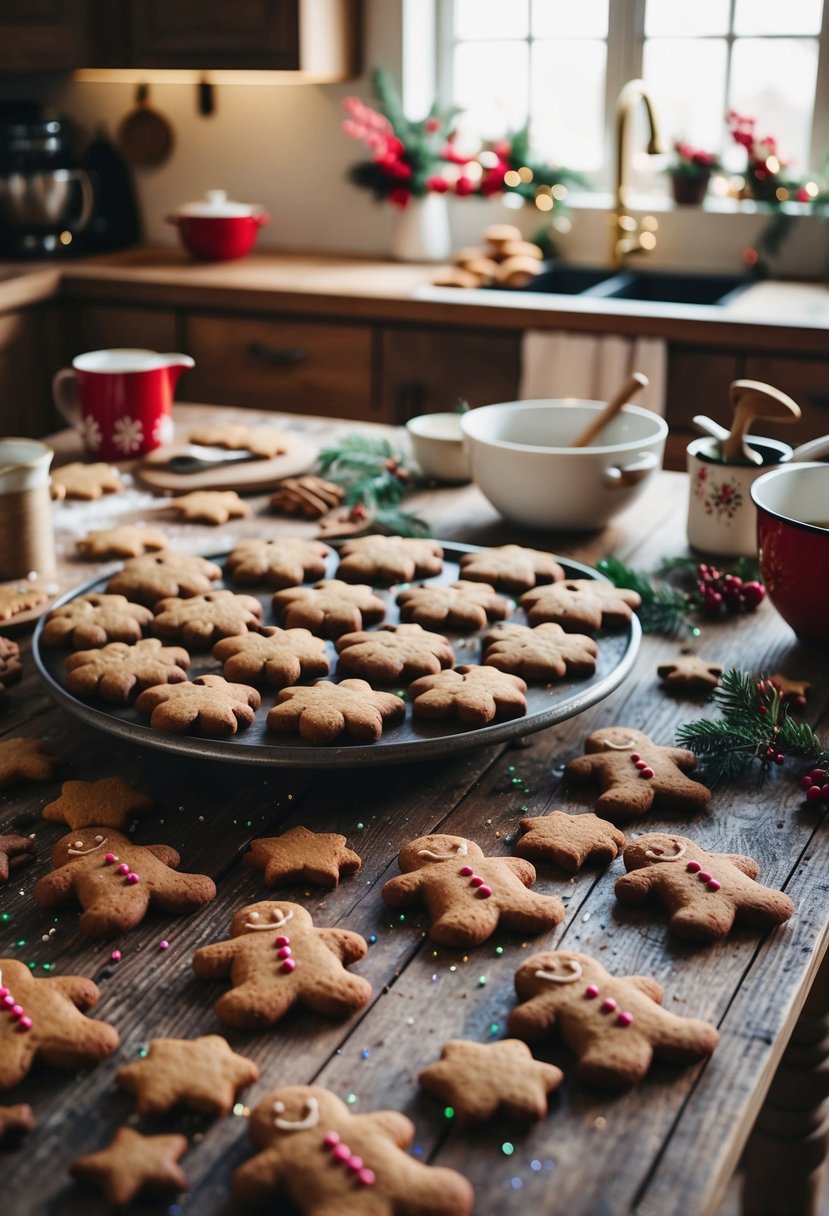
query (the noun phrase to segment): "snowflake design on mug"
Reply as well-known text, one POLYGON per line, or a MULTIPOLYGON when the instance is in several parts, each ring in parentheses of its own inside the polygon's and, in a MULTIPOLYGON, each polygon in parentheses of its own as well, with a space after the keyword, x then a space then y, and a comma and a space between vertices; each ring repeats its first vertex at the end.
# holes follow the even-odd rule
POLYGON ((173 420, 169 414, 163 414, 154 421, 152 432, 152 442, 156 447, 173 442, 174 437, 174 427, 173 420))
POLYGON ((143 426, 141 422, 127 415, 116 420, 113 432, 113 442, 116 448, 125 454, 129 454, 138 450, 144 440, 143 426))
POLYGON ((87 415, 82 421, 80 430, 84 445, 89 451, 93 452, 97 451, 100 447, 102 439, 102 434, 99 426, 95 418, 91 415, 87 415))

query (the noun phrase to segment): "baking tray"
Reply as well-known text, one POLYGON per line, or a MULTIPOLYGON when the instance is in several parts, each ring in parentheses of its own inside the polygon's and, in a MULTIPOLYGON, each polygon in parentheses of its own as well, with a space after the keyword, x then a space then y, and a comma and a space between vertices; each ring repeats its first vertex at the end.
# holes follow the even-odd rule
MULTIPOLYGON (((269 686, 260 687, 263 702, 252 726, 229 739, 209 739, 198 734, 176 735, 152 729, 133 706, 122 707, 86 702, 67 690, 63 681, 67 649, 42 647, 43 619, 38 624, 32 642, 36 666, 52 697, 84 722, 137 744, 193 757, 278 767, 351 767, 431 759, 518 738, 572 718, 608 696, 625 680, 634 665, 642 635, 638 619, 635 615, 625 629, 598 635, 599 654, 596 672, 589 678, 560 680, 548 685, 538 682, 528 683, 528 713, 523 717, 472 729, 459 722, 414 720, 408 702, 405 721, 385 732, 379 741, 369 744, 306 745, 295 735, 278 735, 266 729, 266 716, 278 693, 269 686)), ((444 568, 439 576, 418 580, 416 585, 454 582, 459 578, 459 560, 462 554, 481 551, 477 546, 440 542, 444 550, 444 568)), ((457 664, 481 662, 481 632, 463 635, 449 630, 435 630, 444 633, 454 646, 457 664)), ((271 605, 272 589, 243 587, 222 580, 213 585, 258 596, 263 605, 264 624, 275 623, 271 605)), ((209 652, 192 654, 190 678, 210 672, 221 674, 221 665, 209 652)), ((55 608, 85 593, 103 590, 112 573, 89 581, 56 601, 55 608)), ((402 585, 374 589, 387 603, 386 625, 400 621, 395 599, 402 585)), ((557 558, 568 577, 605 579, 593 569, 567 558, 557 558)), ((335 577, 338 558, 334 547, 325 577, 335 577)), ((524 612, 517 606, 508 619, 512 622, 527 624, 524 612)), ((332 674, 336 679, 336 653, 333 642, 328 643, 332 674)), ((227 551, 209 558, 224 566, 227 551)))

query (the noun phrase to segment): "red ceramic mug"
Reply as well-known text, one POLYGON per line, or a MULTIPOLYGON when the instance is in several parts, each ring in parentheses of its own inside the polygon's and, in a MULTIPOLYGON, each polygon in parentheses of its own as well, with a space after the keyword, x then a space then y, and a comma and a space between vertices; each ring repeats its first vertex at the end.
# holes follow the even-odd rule
POLYGON ((183 354, 160 354, 149 350, 122 348, 85 353, 75 358, 71 367, 58 372, 53 379, 53 395, 56 406, 65 419, 80 432, 87 454, 110 460, 123 460, 143 455, 173 438, 172 403, 175 387, 181 371, 194 366, 193 358, 183 354))
POLYGON ((829 465, 820 463, 793 463, 779 466, 760 477, 751 487, 751 495, 757 509, 758 548, 762 576, 774 606, 797 634, 806 639, 829 641, 829 609, 827 605, 825 572, 829 567, 829 465))

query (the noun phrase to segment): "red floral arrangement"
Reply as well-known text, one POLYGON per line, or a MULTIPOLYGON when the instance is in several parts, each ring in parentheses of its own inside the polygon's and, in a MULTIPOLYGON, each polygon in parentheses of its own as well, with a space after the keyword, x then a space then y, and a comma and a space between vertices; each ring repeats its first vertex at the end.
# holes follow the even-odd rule
POLYGON ((669 169, 671 173, 687 176, 705 176, 722 167, 716 154, 702 149, 696 148, 686 141, 676 141, 673 146, 675 158, 669 169))
POLYGON ((779 154, 777 139, 772 135, 766 134, 761 137, 757 133, 757 120, 754 116, 742 115, 731 109, 726 115, 729 132, 734 142, 746 149, 748 159, 747 176, 751 193, 758 199, 773 199, 783 183, 782 172, 792 163, 779 154))

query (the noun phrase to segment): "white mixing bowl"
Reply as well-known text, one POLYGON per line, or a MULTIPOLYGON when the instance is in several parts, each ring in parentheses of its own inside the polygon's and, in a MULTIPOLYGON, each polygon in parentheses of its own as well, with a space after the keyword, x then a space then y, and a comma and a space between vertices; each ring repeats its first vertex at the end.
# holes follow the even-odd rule
POLYGON ((661 466, 668 429, 664 420, 652 411, 627 404, 601 434, 597 445, 581 449, 569 446, 606 404, 572 398, 535 400, 503 403, 476 408, 460 416, 473 480, 502 515, 517 524, 548 530, 600 528, 639 494, 650 476, 661 466))

